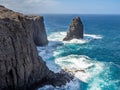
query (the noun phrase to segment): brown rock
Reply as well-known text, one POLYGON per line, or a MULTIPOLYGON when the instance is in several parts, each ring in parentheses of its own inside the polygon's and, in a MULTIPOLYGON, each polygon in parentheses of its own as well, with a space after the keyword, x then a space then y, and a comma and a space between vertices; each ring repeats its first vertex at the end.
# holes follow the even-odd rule
POLYGON ((65 38, 62 40, 66 41, 71 40, 75 38, 78 39, 82 39, 83 37, 83 25, 81 20, 80 17, 75 17, 72 21, 70 25, 70 27, 65 38))

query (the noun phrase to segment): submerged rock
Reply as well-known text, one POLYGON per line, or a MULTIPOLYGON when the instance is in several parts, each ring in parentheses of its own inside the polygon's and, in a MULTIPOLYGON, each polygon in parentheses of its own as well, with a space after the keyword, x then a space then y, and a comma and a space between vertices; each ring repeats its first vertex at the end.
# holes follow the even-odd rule
POLYGON ((41 33, 39 33, 40 27, 38 26, 40 21, 41 16, 27 16, 20 13, 15 12, 4 7, 5 6, 0 6, 0 90, 20 90, 24 89, 25 90, 33 90, 31 89, 36 88, 37 85, 43 85, 50 80, 49 83, 56 86, 66 84, 64 83, 70 81, 71 77, 72 76, 67 75, 68 74, 64 75, 63 73, 54 73, 48 69, 48 68, 42 58, 38 56, 37 48, 36 47, 33 38, 35 38, 39 40, 40 38, 40 45, 44 45, 47 41, 41 40, 45 38, 42 38, 38 36, 39 35, 34 33, 37 32, 42 36, 46 38, 46 35, 41 35, 45 32, 41 33), (58 80, 62 77, 63 79, 63 81, 58 80), (64 78, 66 75, 68 76, 66 77, 68 78, 64 78), (43 41, 44 43, 44 44, 42 43, 43 41))
POLYGON ((82 39, 83 37, 83 25, 81 20, 80 17, 75 17, 72 21, 70 25, 70 27, 65 38, 62 40, 66 41, 71 40, 75 38, 78 39, 82 39))

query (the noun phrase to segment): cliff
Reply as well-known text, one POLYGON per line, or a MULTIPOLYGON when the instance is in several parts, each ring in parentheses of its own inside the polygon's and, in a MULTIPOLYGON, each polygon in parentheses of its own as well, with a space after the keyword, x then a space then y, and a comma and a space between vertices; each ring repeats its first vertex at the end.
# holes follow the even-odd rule
POLYGON ((70 25, 68 32, 67 30, 67 34, 66 37, 62 40, 67 41, 75 38, 78 39, 83 39, 83 25, 81 20, 80 17, 75 17, 72 21, 70 25))
POLYGON ((37 52, 35 45, 33 41, 34 25, 35 21, 34 18, 32 18, 28 16, 24 16, 24 15, 7 9, 2 6, 0 6, 0 88, 9 87, 13 88, 21 87, 25 87, 33 84, 36 82, 37 82, 46 76, 48 72, 48 69, 40 56, 39 58, 37 52), (45 71, 47 72, 44 72, 45 71))
MULTIPOLYGON (((44 18, 41 16, 31 16, 31 17, 33 20, 33 25, 34 31, 33 35, 34 41, 37 46, 43 46, 48 44, 47 36, 44 23, 44 18)), ((29 17, 30 17, 30 16, 29 15, 29 17)))
POLYGON ((71 77, 69 79, 64 76, 68 75, 63 73, 58 73, 56 74, 49 70, 46 65, 42 58, 38 56, 37 50, 35 44, 35 43, 38 45, 44 45, 47 43, 45 31, 44 27, 42 28, 39 26, 42 22, 42 26, 44 26, 43 20, 43 16, 42 18, 42 20, 40 16, 30 16, 24 15, 20 13, 15 12, 6 8, 2 6, 0 6, 0 90, 22 90, 22 89, 26 90, 34 88, 35 85, 36 87, 36 83, 40 84, 38 85, 51 84, 55 86, 58 85, 62 85, 69 81, 71 77), (39 29, 42 31, 43 29, 43 32, 40 32, 39 29), (41 37, 42 35, 42 39, 41 37))

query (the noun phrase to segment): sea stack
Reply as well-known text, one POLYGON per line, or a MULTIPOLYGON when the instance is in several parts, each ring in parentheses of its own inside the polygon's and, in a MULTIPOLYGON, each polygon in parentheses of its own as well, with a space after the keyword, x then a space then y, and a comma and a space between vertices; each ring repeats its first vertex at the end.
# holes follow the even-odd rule
MULTIPOLYGON (((30 16, 19 13, 8 9, 3 6, 0 6, 0 90, 33 90, 37 86, 41 85, 40 86, 47 84, 51 84, 55 86, 58 86, 66 84, 66 82, 70 81, 73 78, 66 73, 65 72, 61 73, 55 73, 48 69, 48 68, 45 63, 42 59, 42 57, 38 56, 37 48, 36 47, 35 43, 35 39, 40 39, 40 41, 39 45, 43 45, 47 44, 47 40, 45 40, 45 44, 44 42, 43 44, 44 40, 42 42, 41 40, 46 38, 46 35, 44 33, 45 31, 41 33, 39 33, 41 29, 40 28, 40 21, 43 25, 43 18, 42 20, 40 16, 30 16), (40 35, 41 36, 45 36, 45 38, 39 37, 38 34, 34 34, 38 32, 40 35)), ((45 27, 41 28, 44 29, 44 28, 45 27)))
POLYGON ((76 39, 83 39, 83 25, 81 20, 80 17, 75 17, 72 21, 70 25, 68 32, 67 30, 67 35, 66 36, 63 40, 63 41, 67 41, 71 40, 75 38, 76 39))

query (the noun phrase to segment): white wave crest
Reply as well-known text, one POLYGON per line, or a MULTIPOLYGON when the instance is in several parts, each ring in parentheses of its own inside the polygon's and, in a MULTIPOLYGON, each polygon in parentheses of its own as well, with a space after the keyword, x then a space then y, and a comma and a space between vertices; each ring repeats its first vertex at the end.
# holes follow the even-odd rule
MULTIPOLYGON (((84 55, 69 55, 65 57, 57 58, 55 58, 55 62, 54 59, 49 59, 57 56, 55 54, 57 53, 56 51, 57 47, 60 46, 61 46, 67 43, 75 43, 82 44, 90 42, 91 40, 98 39, 102 39, 102 36, 98 35, 84 34, 84 39, 73 39, 70 41, 63 41, 63 39, 66 35, 66 32, 58 32, 56 33, 52 33, 52 34, 48 36, 49 44, 47 46, 41 47, 37 47, 40 57, 41 55, 44 61, 45 60, 48 67, 48 68, 56 73, 60 71, 61 69, 61 68, 65 70, 69 71, 74 74, 77 79, 76 80, 80 79, 80 80, 84 82, 88 82, 90 78, 91 78, 93 73, 95 73, 97 74, 97 72, 99 73, 103 68, 102 69, 102 64, 100 63, 91 62, 93 61, 88 57, 84 55), (91 67, 92 68, 92 74, 91 71, 91 67)), ((68 82, 65 86, 59 87, 54 87, 50 85, 48 85, 38 90, 50 90, 48 89, 54 90, 52 89, 57 90, 62 90, 60 89, 67 90, 79 90, 79 82, 74 80, 69 83, 68 82)), ((59 55, 61 53, 59 52, 58 52, 59 55)))
POLYGON ((48 36, 49 41, 59 41, 65 43, 75 43, 82 44, 90 42, 91 40, 98 39, 102 39, 102 36, 100 35, 88 34, 84 34, 84 38, 82 39, 73 39, 69 41, 63 41, 63 39, 66 35, 66 32, 55 32, 57 33, 52 33, 52 34, 48 36))
POLYGON ((102 39, 102 36, 100 35, 89 34, 85 34, 83 35, 87 38, 100 39, 102 39))
POLYGON ((92 60, 88 57, 84 55, 69 55, 65 57, 57 58, 55 61, 55 63, 61 66, 63 70, 64 69, 66 71, 67 71, 73 74, 74 75, 79 79, 84 82, 88 82, 91 77, 95 74, 96 74, 100 73, 103 69, 103 64, 99 62, 94 62, 96 61, 92 62, 94 61, 92 60), (91 71, 92 69, 92 73, 91 71))

